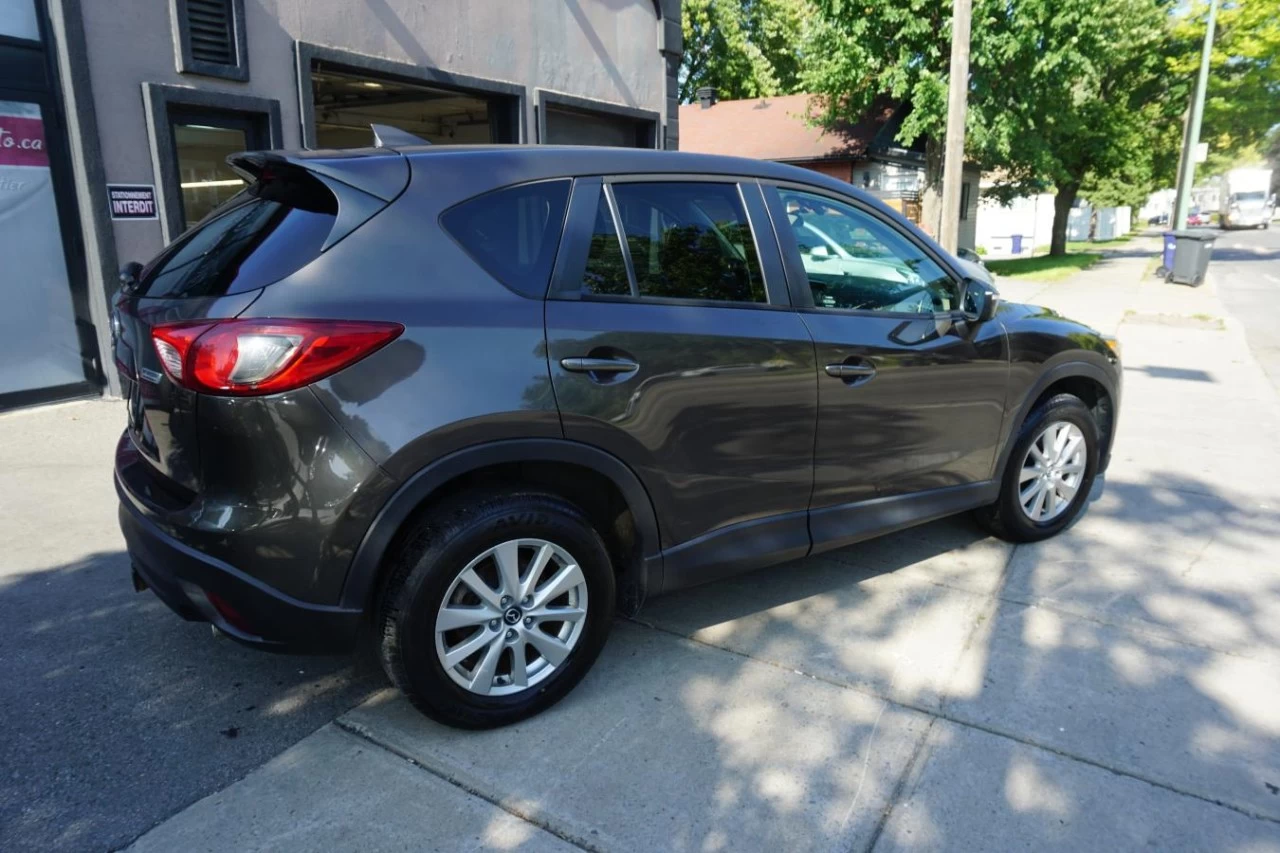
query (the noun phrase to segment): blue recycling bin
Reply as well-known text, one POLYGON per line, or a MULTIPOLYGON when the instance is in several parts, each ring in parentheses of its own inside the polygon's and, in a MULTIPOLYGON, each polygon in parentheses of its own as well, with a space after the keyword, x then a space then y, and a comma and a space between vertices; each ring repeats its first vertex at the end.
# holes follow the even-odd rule
POLYGON ((1019 234, 1015 234, 1011 236, 1011 252, 1015 255, 1020 255, 1022 251, 1022 245, 1023 235, 1019 234))
POLYGON ((1177 234, 1173 231, 1168 231, 1162 233, 1163 241, 1162 262, 1160 267, 1157 271, 1157 276, 1162 277, 1166 277, 1173 268, 1174 264, 1174 259, 1177 242, 1177 234))

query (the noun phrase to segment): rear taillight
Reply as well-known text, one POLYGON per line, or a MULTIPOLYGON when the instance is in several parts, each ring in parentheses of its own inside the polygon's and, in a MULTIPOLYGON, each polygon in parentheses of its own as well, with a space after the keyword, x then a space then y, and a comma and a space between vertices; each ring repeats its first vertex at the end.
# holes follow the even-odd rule
POLYGON ((397 323, 318 320, 237 319, 213 322, 180 323, 156 326, 152 332, 155 349, 165 371, 174 382, 196 392, 234 396, 261 395, 283 392, 308 385, 338 371, 381 348, 401 334, 405 328, 397 323))

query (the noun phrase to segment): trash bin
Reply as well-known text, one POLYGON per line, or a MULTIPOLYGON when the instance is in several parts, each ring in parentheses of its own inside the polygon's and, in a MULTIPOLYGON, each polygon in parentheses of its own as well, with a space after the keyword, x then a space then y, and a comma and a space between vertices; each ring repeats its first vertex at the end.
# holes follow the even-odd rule
POLYGON ((1173 232, 1175 243, 1173 262, 1167 278, 1169 282, 1200 286, 1203 282, 1216 237, 1214 233, 1183 231, 1173 232))
POLYGON ((1022 245, 1023 235, 1019 234, 1011 235, 1011 253, 1015 255, 1020 255, 1022 252, 1022 245))
POLYGON ((1157 276, 1163 278, 1167 278, 1173 267, 1176 242, 1176 234, 1172 231, 1168 231, 1162 233, 1163 241, 1162 258, 1160 267, 1156 271, 1157 276))

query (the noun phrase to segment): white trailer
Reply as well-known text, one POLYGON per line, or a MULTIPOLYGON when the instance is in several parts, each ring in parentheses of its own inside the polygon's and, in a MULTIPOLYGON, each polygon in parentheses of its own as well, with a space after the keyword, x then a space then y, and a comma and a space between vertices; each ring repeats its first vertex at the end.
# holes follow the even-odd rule
POLYGON ((1220 221, 1223 228, 1268 227, 1275 210, 1276 199, 1271 190, 1272 170, 1265 168, 1240 168, 1229 171, 1226 175, 1220 199, 1220 221))

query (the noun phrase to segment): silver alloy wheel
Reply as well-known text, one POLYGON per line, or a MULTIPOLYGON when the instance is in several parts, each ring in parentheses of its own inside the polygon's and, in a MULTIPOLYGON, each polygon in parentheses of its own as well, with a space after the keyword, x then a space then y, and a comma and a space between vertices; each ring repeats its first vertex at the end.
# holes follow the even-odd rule
POLYGON ((471 560, 458 574, 445 595, 435 623, 435 644, 439 661, 451 679, 469 691, 483 696, 502 696, 521 692, 546 679, 567 659, 581 637, 589 602, 585 576, 572 556, 556 544, 540 539, 515 539, 493 546, 471 560))
POLYGON ((1056 421, 1046 426, 1031 444, 1023 461, 1018 484, 1020 506, 1027 517, 1036 522, 1049 522, 1065 512, 1076 496, 1085 472, 1086 439, 1080 428, 1066 421, 1056 421))

